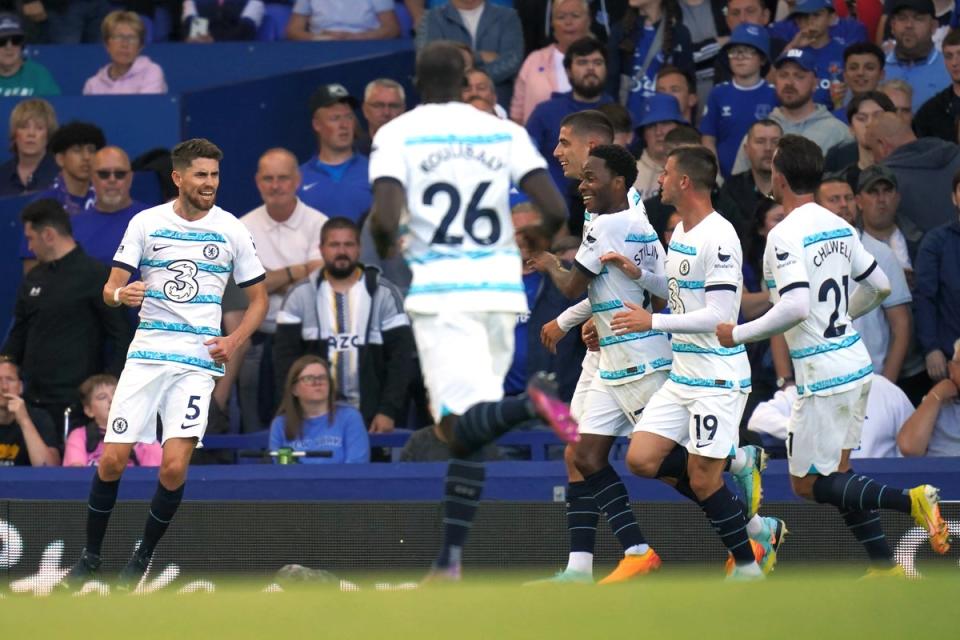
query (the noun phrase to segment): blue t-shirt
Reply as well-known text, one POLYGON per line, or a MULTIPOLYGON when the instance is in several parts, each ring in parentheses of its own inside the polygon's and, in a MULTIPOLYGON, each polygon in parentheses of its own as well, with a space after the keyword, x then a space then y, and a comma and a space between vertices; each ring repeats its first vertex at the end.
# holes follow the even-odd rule
MULTIPOLYGON (((530 313, 518 314, 515 332, 514 353, 510 368, 504 378, 504 395, 516 395, 523 392, 526 388, 528 380, 528 342, 530 313)), ((535 305, 537 294, 541 285, 543 276, 538 271, 523 275, 523 280, 528 306, 531 311, 535 305)))
POLYGON ((357 222, 370 209, 372 202, 372 193, 368 180, 368 157, 355 153, 347 162, 336 165, 330 165, 320 162, 316 156, 301 166, 302 182, 297 194, 305 204, 318 210, 329 217, 342 216, 357 222))
POLYGON ((146 204, 134 201, 127 207, 112 213, 105 213, 93 207, 89 207, 84 211, 71 218, 74 238, 88 255, 105 264, 110 266, 128 225, 133 216, 147 208, 146 204))
POLYGON ((818 84, 813 97, 815 103, 826 105, 832 111, 833 105, 830 93, 830 87, 833 80, 842 81, 844 64, 843 57, 845 46, 832 39, 828 44, 821 48, 806 47, 805 50, 811 52, 816 60, 816 73, 818 84))
POLYGON ((285 416, 277 416, 270 425, 269 446, 271 451, 286 447, 299 451, 331 451, 332 457, 302 457, 297 459, 303 464, 360 463, 370 462, 369 438, 360 413, 354 408, 344 405, 337 405, 333 423, 329 424, 329 414, 304 420, 301 437, 294 440, 287 440, 284 433, 285 423, 285 416))
POLYGON ((775 89, 762 79, 751 88, 742 88, 732 82, 724 82, 714 87, 709 94, 707 105, 700 123, 701 132, 705 135, 715 136, 716 140, 720 168, 724 178, 729 178, 741 142, 752 124, 758 120, 767 118, 777 103, 775 89))
POLYGON ((675 25, 673 37, 674 50, 665 58, 662 49, 653 57, 641 79, 637 77, 647 57, 648 52, 654 41, 659 23, 655 25, 646 25, 637 32, 637 40, 633 55, 631 67, 624 70, 629 77, 628 97, 626 106, 634 123, 639 123, 642 119, 646 99, 655 93, 656 76, 660 68, 668 63, 692 74, 694 70, 691 36, 687 27, 679 23, 675 25))

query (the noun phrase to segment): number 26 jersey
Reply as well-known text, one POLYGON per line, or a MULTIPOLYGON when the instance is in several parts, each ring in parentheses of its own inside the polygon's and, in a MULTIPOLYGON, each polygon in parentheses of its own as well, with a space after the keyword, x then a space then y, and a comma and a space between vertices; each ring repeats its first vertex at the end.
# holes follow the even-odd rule
POLYGON ((438 313, 445 310, 527 312, 520 256, 514 237, 509 201, 509 189, 533 171, 546 168, 546 163, 523 128, 460 102, 440 104, 424 104, 396 118, 379 129, 373 142, 369 170, 370 183, 386 178, 398 181, 407 193, 407 217, 401 220, 404 254, 414 276, 405 305, 409 312, 438 313))

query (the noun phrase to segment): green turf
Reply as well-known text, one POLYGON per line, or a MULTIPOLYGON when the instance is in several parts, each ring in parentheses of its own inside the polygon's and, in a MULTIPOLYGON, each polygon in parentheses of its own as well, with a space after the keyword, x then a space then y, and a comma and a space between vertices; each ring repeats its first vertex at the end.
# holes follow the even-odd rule
POLYGON ((33 640, 40 638, 104 638, 185 640, 195 638, 375 638, 379 640, 441 638, 648 638, 657 640, 746 638, 816 640, 839 637, 847 640, 957 638, 956 598, 960 591, 960 573, 955 568, 928 573, 923 580, 858 581, 861 571, 850 569, 829 571, 810 568, 773 576, 763 583, 726 584, 717 573, 674 571, 629 584, 613 586, 524 587, 521 582, 533 575, 473 575, 463 584, 398 592, 377 592, 374 583, 385 579, 399 581, 411 576, 352 577, 362 590, 342 593, 337 587, 302 587, 275 594, 260 592, 268 581, 242 582, 220 580, 215 594, 176 595, 174 589, 145 596, 72 597, 59 595, 43 598, 7 595, 0 603, 0 637, 33 640))

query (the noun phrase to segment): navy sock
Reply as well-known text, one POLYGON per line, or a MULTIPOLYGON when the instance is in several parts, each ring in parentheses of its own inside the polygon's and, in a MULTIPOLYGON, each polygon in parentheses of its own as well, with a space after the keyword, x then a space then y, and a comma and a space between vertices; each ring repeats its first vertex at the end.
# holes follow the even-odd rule
POLYGON ((879 509, 890 509, 909 515, 911 511, 911 501, 907 490, 889 487, 864 476, 849 471, 844 473, 835 473, 817 478, 813 486, 813 492, 816 501, 852 511, 859 511, 879 509))
POLYGON ((469 408, 457 421, 454 427, 454 442, 453 446, 455 455, 466 454, 477 451, 514 427, 537 416, 525 393, 515 397, 507 398, 497 402, 479 403, 469 408))
POLYGON ((875 511, 856 511, 838 508, 848 528, 854 536, 864 547, 872 564, 886 568, 891 567, 895 564, 892 553, 881 525, 879 513, 875 511))
POLYGON ((645 540, 630 506, 627 491, 621 479, 612 466, 608 465, 599 471, 584 478, 584 483, 595 499, 597 505, 606 517, 614 534, 625 550, 636 545, 645 544, 645 540))
POLYGON ((485 477, 485 467, 483 463, 454 458, 449 461, 445 485, 445 494, 443 508, 444 539, 440 554, 435 564, 440 568, 460 563, 462 550, 473 522, 482 493, 485 477))
POLYGON ((737 565, 749 564, 755 561, 754 553, 750 544, 746 528, 747 523, 746 510, 736 496, 724 485, 712 495, 699 504, 723 543, 731 553, 737 565))
POLYGON ((697 503, 699 502, 689 483, 689 476, 687 470, 688 453, 685 447, 677 444, 664 459, 656 475, 657 478, 672 478, 676 480, 675 488, 680 494, 697 503))
POLYGON ((165 488, 162 484, 158 482, 157 488, 151 503, 145 527, 142 541, 138 551, 141 556, 147 558, 151 557, 157 544, 167 529, 182 500, 185 484, 172 491, 165 488))
POLYGON ((599 509, 595 499, 584 481, 568 483, 566 505, 568 529, 570 541, 570 552, 594 553, 596 532, 599 518, 599 509))
POLYGON ((88 500, 88 507, 86 529, 86 550, 90 553, 100 556, 102 544, 111 514, 116 502, 120 480, 110 481, 103 481, 95 470, 88 500))

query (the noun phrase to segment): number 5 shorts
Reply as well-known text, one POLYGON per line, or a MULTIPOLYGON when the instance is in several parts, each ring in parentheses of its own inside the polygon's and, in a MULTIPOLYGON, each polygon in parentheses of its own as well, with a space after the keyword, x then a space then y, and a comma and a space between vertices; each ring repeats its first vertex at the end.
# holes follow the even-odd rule
POLYGON ((686 447, 691 454, 711 458, 726 458, 734 452, 739 442, 739 427, 749 393, 738 390, 718 390, 693 387, 669 380, 653 396, 647 404, 635 430, 659 435, 686 447))
POLYGON ((477 403, 499 401, 503 396, 503 381, 512 361, 514 349, 514 333, 517 322, 517 312, 472 312, 445 311, 435 314, 410 313, 424 380, 429 396, 431 411, 436 421, 449 414, 460 415, 477 403))
POLYGON ((848 390, 830 395, 807 395, 799 397, 794 401, 788 426, 787 447, 790 475, 797 477, 802 477, 811 473, 827 475, 837 471, 843 450, 856 448, 860 443, 866 408, 871 383, 868 378, 864 383, 848 390))
POLYGON ((162 444, 171 438, 197 438, 199 448, 206 428, 209 404, 215 380, 210 374, 190 369, 162 364, 145 363, 128 361, 123 369, 110 409, 104 441, 108 443, 156 442, 158 414, 162 423, 162 444))
POLYGON ((610 385, 603 382, 598 374, 595 375, 584 404, 584 410, 578 428, 579 434, 591 434, 616 437, 629 437, 635 429, 636 423, 653 395, 663 386, 668 376, 668 371, 654 371, 642 377, 619 385, 610 385))

